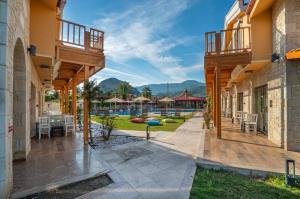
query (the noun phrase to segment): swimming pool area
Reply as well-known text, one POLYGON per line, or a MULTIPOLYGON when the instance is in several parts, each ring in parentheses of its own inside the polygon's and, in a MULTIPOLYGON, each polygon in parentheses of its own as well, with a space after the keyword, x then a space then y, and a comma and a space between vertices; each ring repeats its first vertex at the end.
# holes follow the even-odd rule
MULTIPOLYGON (((166 114, 175 114, 176 110, 178 110, 179 109, 174 108, 170 108, 166 110, 167 109, 160 109, 156 108, 158 109, 150 109, 148 112, 148 114, 152 115, 152 114, 156 115, 156 114, 160 115, 162 110, 164 110, 168 113, 166 114)), ((121 109, 117 111, 111 110, 109 110, 109 114, 112 115, 118 115, 123 116, 121 115, 127 116, 125 115, 130 115, 130 110, 128 109, 121 109)), ((190 113, 202 110, 200 109, 180 109, 181 112, 184 113, 190 113)), ((94 111, 93 110, 92 115, 98 115, 98 114, 102 116, 104 115, 104 111, 94 111)), ((137 115, 141 115, 141 113, 140 109, 136 109, 138 110, 134 110, 135 114, 137 115)))

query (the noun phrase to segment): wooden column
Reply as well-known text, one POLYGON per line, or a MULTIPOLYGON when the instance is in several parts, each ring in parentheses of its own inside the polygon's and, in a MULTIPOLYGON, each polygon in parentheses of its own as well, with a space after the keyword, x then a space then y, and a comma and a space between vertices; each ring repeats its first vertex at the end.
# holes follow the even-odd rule
POLYGON ((69 85, 67 85, 69 84, 65 85, 65 113, 67 114, 71 113, 69 111, 69 89, 68 91, 69 87, 68 89, 69 85))
MULTIPOLYGON (((86 95, 84 98, 84 119, 83 117, 84 121, 84 144, 88 144, 89 127, 88 126, 88 98, 86 95)), ((84 85, 88 84, 89 80, 89 66, 85 66, 84 69, 84 85)))
POLYGON ((214 75, 213 88, 213 96, 212 94, 213 98, 213 123, 215 128, 216 126, 216 78, 214 75))
POLYGON ((72 113, 74 116, 74 123, 75 129, 76 131, 77 119, 77 92, 76 88, 77 84, 77 74, 75 74, 72 81, 72 113))
POLYGON ((216 124, 217 136, 220 140, 221 136, 221 71, 220 66, 217 65, 216 68, 216 124))
POLYGON ((65 100, 64 89, 61 89, 60 92, 60 103, 61 107, 60 105, 61 109, 61 113, 65 113, 65 100))

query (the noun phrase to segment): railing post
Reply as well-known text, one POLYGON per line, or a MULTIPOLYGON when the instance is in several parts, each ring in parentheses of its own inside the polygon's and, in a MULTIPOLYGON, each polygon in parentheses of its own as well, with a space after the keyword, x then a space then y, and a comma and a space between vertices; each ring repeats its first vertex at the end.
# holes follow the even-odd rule
POLYGON ((85 31, 84 36, 84 42, 85 50, 89 50, 90 46, 90 32, 89 31, 85 31))
POLYGON ((215 43, 216 53, 219 54, 220 54, 221 50, 221 33, 216 33, 215 36, 215 43))

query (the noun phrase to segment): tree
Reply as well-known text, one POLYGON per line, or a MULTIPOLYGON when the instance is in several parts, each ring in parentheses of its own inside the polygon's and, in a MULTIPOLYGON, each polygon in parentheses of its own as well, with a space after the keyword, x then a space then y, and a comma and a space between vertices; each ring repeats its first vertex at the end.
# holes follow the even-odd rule
POLYGON ((97 84, 96 81, 91 81, 84 85, 82 96, 88 100, 88 108, 89 126, 89 132, 92 145, 93 144, 94 144, 92 135, 91 126, 91 110, 92 110, 91 106, 92 100, 96 100, 98 96, 100 96, 102 92, 101 93, 100 84, 97 84))
POLYGON ((142 91, 142 93, 143 97, 150 98, 152 97, 152 90, 149 88, 151 87, 145 86, 142 91))
POLYGON ((57 91, 47 91, 45 94, 45 100, 46 102, 50 101, 54 101, 59 99, 59 96, 57 91))
POLYGON ((133 89, 131 85, 127 82, 121 82, 123 83, 119 84, 118 91, 118 93, 122 99, 126 100, 129 94, 131 94, 133 89))

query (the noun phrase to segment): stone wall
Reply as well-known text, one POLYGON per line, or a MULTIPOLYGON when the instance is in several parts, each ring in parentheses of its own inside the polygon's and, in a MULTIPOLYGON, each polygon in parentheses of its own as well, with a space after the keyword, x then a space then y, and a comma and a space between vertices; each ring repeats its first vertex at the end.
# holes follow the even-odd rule
POLYGON ((8 110, 6 104, 8 100, 8 91, 6 82, 7 64, 7 13, 8 15, 7 8, 8 10, 7 0, 0 0, 0 127, 1 125, 0 132, 0 198, 7 198, 9 194, 9 190, 10 190, 12 186, 11 181, 6 177, 10 177, 12 174, 12 170, 9 164, 11 161, 11 150, 9 150, 11 143, 11 137, 8 133, 8 123, 7 125, 8 110))
MULTIPOLYGON (((35 85, 38 91, 43 92, 41 83, 30 56, 27 52, 27 47, 30 45, 29 40, 29 10, 30 4, 29 0, 16 0, 10 1, 4 0, 0 0, 0 124, 2 128, 0 128, 0 198, 8 198, 12 188, 13 174, 12 170, 13 158, 12 148, 21 153, 18 153, 18 158, 26 159, 31 147, 30 138, 30 111, 29 106, 31 81, 35 85), (19 87, 21 83, 25 85, 26 91, 24 94, 25 98, 18 99, 23 103, 24 101, 24 113, 22 113, 15 118, 13 114, 14 85, 13 84, 14 74, 23 78, 14 86, 19 87), (14 51, 17 41, 22 47, 18 49, 19 53, 25 55, 24 72, 14 71, 14 51), (17 121, 26 127, 21 132, 23 135, 13 141, 13 137, 16 133, 13 128, 14 121, 17 121)), ((37 99, 39 99, 38 92, 37 93, 37 99)), ((21 61, 17 59, 15 62, 21 61)))
POLYGON ((15 139, 13 139, 13 152, 16 153, 15 158, 22 159, 26 159, 27 156, 30 150, 30 136, 28 136, 30 125, 29 121, 30 121, 29 99, 30 97, 30 68, 29 62, 30 58, 27 53, 27 48, 29 45, 29 3, 27 0, 23 1, 17 0, 15 1, 9 1, 8 7, 9 5, 8 42, 8 69, 9 73, 7 81, 9 93, 9 98, 11 99, 7 105, 11 113, 9 119, 9 126, 13 126, 15 119, 19 120, 18 122, 24 126, 24 132, 16 132, 20 129, 15 129, 14 134, 15 139), (14 51, 16 44, 18 40, 20 40, 24 49, 25 59, 25 73, 22 78, 25 78, 26 90, 25 99, 23 98, 18 100, 25 100, 25 110, 22 116, 18 115, 13 116, 13 102, 14 88, 13 82, 14 68, 14 51))
MULTIPOLYGON (((287 143, 285 147, 287 150, 300 151, 300 89, 300 61, 286 61, 286 99, 287 97, 286 106, 286 117, 287 121, 285 138, 287 143)), ((285 39, 285 48, 287 52, 292 49, 299 48, 300 44, 300 1, 296 0, 286 0, 284 5, 285 9, 285 22, 286 26, 285 39)))

